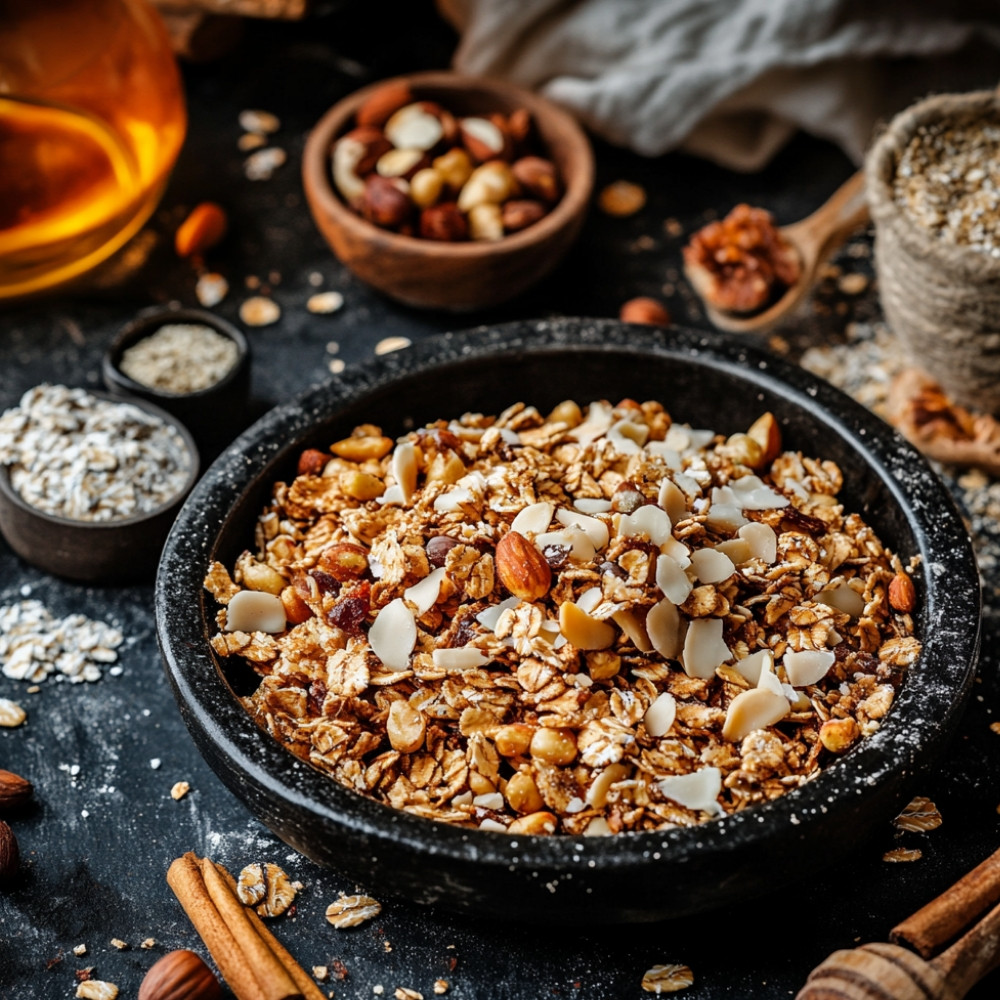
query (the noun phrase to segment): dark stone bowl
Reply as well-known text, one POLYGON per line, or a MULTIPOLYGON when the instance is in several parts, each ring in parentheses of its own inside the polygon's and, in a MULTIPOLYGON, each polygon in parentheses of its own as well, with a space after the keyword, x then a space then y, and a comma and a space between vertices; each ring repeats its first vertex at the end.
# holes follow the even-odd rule
POLYGON ((96 397, 118 403, 125 401, 157 417, 178 431, 191 458, 191 465, 183 486, 176 495, 155 509, 126 518, 106 521, 75 520, 47 513, 28 504, 12 486, 8 467, 0 465, 0 531, 16 554, 27 562, 51 574, 80 582, 99 584, 150 582, 155 575, 165 539, 184 500, 198 477, 200 457, 195 441, 184 425, 160 408, 144 400, 134 399, 125 400, 89 390, 96 397))
POLYGON ((657 331, 604 320, 563 319, 513 324, 438 337, 345 373, 266 415, 221 456, 191 495, 168 539, 158 577, 156 612, 161 650, 183 716, 207 762, 253 813, 293 848, 378 892, 477 916, 593 923, 660 919, 734 903, 795 882, 809 872, 843 859, 888 824, 906 802, 920 771, 940 755, 960 716, 971 688, 979 645, 980 599, 977 569, 967 534, 949 493, 921 456, 886 424, 825 382, 732 338, 686 330, 657 331), (764 409, 774 411, 787 447, 838 462, 844 473, 843 503, 861 514, 904 561, 917 556, 915 626, 925 646, 882 729, 809 783, 777 800, 691 828, 601 838, 517 836, 463 829, 415 817, 349 791, 296 758, 255 725, 233 695, 248 688, 242 665, 216 659, 208 644, 215 608, 201 581, 211 558, 230 564, 253 537, 253 523, 274 481, 291 475, 303 447, 324 447, 362 422, 378 422, 388 434, 469 410, 495 412, 520 399, 545 410, 564 398, 662 400, 676 420, 726 433, 744 430, 764 409))
POLYGON ((251 353, 247 338, 236 326, 210 312, 199 309, 154 306, 141 312, 121 329, 104 354, 102 361, 102 377, 108 392, 119 399, 144 400, 173 415, 189 429, 203 455, 213 458, 246 424, 246 411, 250 391, 251 353), (238 351, 237 363, 218 381, 202 390, 185 393, 170 393, 139 383, 122 372, 120 366, 125 350, 168 324, 193 324, 207 326, 236 344, 238 351))

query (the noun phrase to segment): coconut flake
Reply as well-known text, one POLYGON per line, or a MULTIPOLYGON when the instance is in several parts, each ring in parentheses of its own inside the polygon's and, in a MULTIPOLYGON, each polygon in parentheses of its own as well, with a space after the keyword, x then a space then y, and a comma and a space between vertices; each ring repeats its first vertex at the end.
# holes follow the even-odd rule
POLYGON ((506 611, 514 608, 520 603, 520 599, 516 597, 510 597, 496 605, 486 608, 475 616, 476 621, 491 631, 495 631, 497 625, 502 614, 506 611))
POLYGON ((611 511, 612 505, 611 501, 599 498, 581 497, 573 500, 573 505, 576 509, 585 514, 594 514, 605 513, 611 511))
POLYGON ((645 535, 654 546, 662 546, 671 536, 672 527, 670 519, 666 511, 657 505, 645 504, 637 509, 634 513, 620 515, 617 528, 617 535, 624 537, 631 537, 645 535))
POLYGON ((681 659, 685 672, 692 677, 706 679, 712 677, 718 667, 732 658, 732 653, 723 640, 723 621, 719 617, 708 619, 697 619, 691 622, 686 633, 681 659))
POLYGON ((766 669, 773 672, 773 653, 767 649, 763 649, 735 662, 734 666, 737 672, 743 676, 751 685, 757 686, 762 673, 766 669))
POLYGON ((644 725, 649 735, 655 738, 659 738, 665 735, 672 727, 676 717, 676 701, 673 695, 668 692, 662 692, 652 703, 646 711, 643 718, 644 725))
POLYGON ((816 601, 849 615, 853 620, 859 617, 864 613, 865 604, 862 596, 844 581, 840 581, 836 585, 827 587, 815 596, 816 601))
POLYGON ((676 605, 669 600, 663 600, 654 605, 647 614, 645 625, 651 643, 658 653, 666 659, 676 659, 681 645, 681 620, 676 605))
POLYGON ((416 606, 418 615, 423 615, 436 603, 440 595, 441 584, 446 574, 444 566, 435 569, 420 581, 404 591, 404 597, 416 606))
POLYGON ((788 506, 789 500, 769 487, 758 476, 750 475, 737 480, 731 480, 731 489, 738 496, 740 505, 743 509, 756 510, 766 510, 788 506))
POLYGON ((698 771, 683 775, 670 776, 662 779, 658 782, 659 789, 664 796, 688 809, 704 811, 716 816, 724 813, 717 800, 722 788, 722 771, 716 767, 704 767, 698 771))
POLYGON ((657 502, 658 506, 665 510, 672 524, 676 524, 687 516, 687 500, 685 495, 678 485, 669 478, 664 478, 660 485, 657 502))
POLYGON ((649 429, 645 422, 639 423, 626 419, 622 419, 610 427, 606 436, 620 454, 638 454, 648 439, 649 429))
POLYGON ((790 684, 796 688, 818 683, 828 672, 833 665, 836 658, 834 652, 829 650, 804 650, 800 651, 787 651, 782 660, 786 675, 790 684))
POLYGON ((722 732, 723 738, 731 741, 739 742, 756 729, 764 729, 778 722, 788 714, 790 707, 788 699, 781 693, 759 687, 741 693, 730 703, 722 732))
POLYGON ((738 532, 738 537, 746 541, 750 547, 753 557, 758 558, 768 564, 773 564, 777 557, 777 535, 769 525, 751 521, 741 527, 738 532))
POLYGON ((554 512, 557 521, 568 528, 578 528, 586 534, 597 552, 609 543, 609 530, 607 524, 601 520, 567 508, 560 508, 554 512))
POLYGON ((543 552, 548 546, 558 546, 568 549, 570 557, 581 562, 590 562, 596 554, 596 548, 584 530, 576 527, 569 527, 561 530, 546 532, 535 537, 534 544, 543 552))
POLYGON ((402 598, 396 598, 384 607, 378 614, 369 632, 369 642, 371 649, 388 669, 398 671, 408 670, 410 663, 410 656, 415 646, 417 635, 416 623, 412 613, 402 598))
POLYGON ((236 631, 249 632, 258 631, 273 634, 283 632, 286 626, 286 620, 284 608, 279 598, 272 594, 261 591, 242 590, 231 599, 226 609, 226 630, 232 632, 236 631))
POLYGON ((732 561, 725 553, 712 548, 707 547, 695 551, 691 556, 692 567, 699 580, 706 584, 716 584, 728 579, 735 571, 735 567, 732 561))
POLYGON ((545 501, 532 504, 522 509, 515 517, 511 524, 511 530, 515 531, 526 537, 533 537, 544 532, 551 522, 554 510, 554 504, 545 501))
POLYGON ((410 504, 416 489, 418 469, 416 450, 412 442, 406 441, 396 446, 392 458, 392 473, 401 491, 404 504, 410 504))

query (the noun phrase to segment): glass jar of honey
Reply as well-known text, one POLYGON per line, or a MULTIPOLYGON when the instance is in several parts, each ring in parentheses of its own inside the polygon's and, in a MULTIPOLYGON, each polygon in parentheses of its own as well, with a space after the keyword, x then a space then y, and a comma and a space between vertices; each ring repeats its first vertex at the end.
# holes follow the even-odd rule
POLYGON ((145 0, 0 0, 0 301, 45 289, 85 272, 123 245, 146 221, 161 196, 185 135, 186 117, 181 82, 163 22, 145 0))

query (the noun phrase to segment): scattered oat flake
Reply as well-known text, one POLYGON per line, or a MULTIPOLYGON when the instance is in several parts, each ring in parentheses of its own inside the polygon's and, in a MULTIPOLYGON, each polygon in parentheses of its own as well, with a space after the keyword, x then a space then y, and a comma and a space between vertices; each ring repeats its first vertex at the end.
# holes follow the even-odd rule
POLYGON ((72 949, 74 955, 79 956, 84 956, 87 952, 87 948, 86 944, 81 943, 76 946, 72 949))
POLYGON ((308 311, 315 314, 329 314, 338 311, 344 305, 344 299, 342 294, 336 291, 327 291, 312 295, 307 301, 306 306, 308 311))
POLYGON ((200 304, 206 308, 211 308, 221 303, 228 293, 229 287, 227 280, 219 273, 210 272, 204 274, 199 277, 195 287, 195 294, 200 304))
POLYGON ((329 978, 329 969, 325 966, 312 966, 312 975, 317 981, 324 982, 329 978))
POLYGON ((342 373, 346 367, 346 362, 340 358, 334 358, 329 361, 328 366, 331 373, 336 374, 342 373))
POLYGON ((391 336, 383 339, 376 344, 374 351, 375 355, 382 355, 396 351, 410 346, 412 342, 409 338, 402 336, 391 336))
POLYGON ((624 217, 632 215, 642 209, 646 201, 646 192, 641 186, 630 181, 618 180, 606 186, 600 193, 598 200, 599 206, 606 214, 617 217, 624 217))
POLYGON ((18 703, 6 698, 0 698, 0 727, 9 728, 14 728, 19 726, 26 720, 27 716, 26 712, 18 703))
POLYGON ((184 781, 179 781, 172 786, 170 793, 171 797, 175 800, 181 800, 190 790, 190 786, 188 782, 184 781))
POLYGON ((415 990, 404 987, 398 987, 394 993, 395 1000, 424 1000, 423 994, 415 990))
POLYGON ((439 979, 433 983, 433 992, 437 995, 442 995, 448 992, 450 985, 447 980, 439 979))
POLYGON ((112 938, 110 941, 111 946, 120 951, 128 949, 129 946, 127 942, 117 938, 112 938))
POLYGON ((644 991, 658 994, 675 992, 685 989, 693 984, 694 978, 691 969, 685 965, 676 964, 655 965, 644 973, 641 984, 644 991))
POLYGON ((112 983, 98 980, 89 980, 80 983, 77 988, 75 996, 84 1000, 116 1000, 119 993, 118 986, 112 983))
POLYGON ((341 894, 338 899, 326 909, 326 919, 339 930, 355 926, 373 918, 381 912, 381 904, 372 897, 360 894, 349 896, 341 894))
POLYGON ((895 820, 894 824, 897 829, 908 832, 925 832, 939 827, 942 823, 942 817, 935 804, 926 797, 918 796, 909 803, 895 820))
POLYGON ((143 940, 140 945, 141 949, 147 950, 151 949, 156 946, 156 940, 151 937, 143 940))
POLYGON ((239 314, 242 321, 249 326, 259 327, 275 323, 281 317, 281 309, 275 301, 263 296, 254 296, 241 303, 239 314))
POLYGON ((287 156, 284 150, 278 147, 271 147, 258 150, 250 154, 244 162, 244 173, 247 179, 254 181, 269 180, 277 169, 285 163, 287 156))
POLYGON ((262 135, 272 134, 280 129, 280 121, 276 115, 267 111, 254 109, 242 110, 238 117, 239 126, 247 132, 262 135))
POLYGON ((887 851, 883 856, 882 860, 891 863, 910 862, 919 860, 922 856, 922 851, 919 849, 901 848, 903 847, 887 851))

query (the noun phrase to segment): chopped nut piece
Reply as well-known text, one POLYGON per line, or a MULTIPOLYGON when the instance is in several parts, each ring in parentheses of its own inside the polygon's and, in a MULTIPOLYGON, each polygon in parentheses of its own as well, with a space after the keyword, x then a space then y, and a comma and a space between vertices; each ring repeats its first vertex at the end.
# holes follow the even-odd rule
POLYGON ((892 863, 911 862, 919 860, 922 856, 922 851, 919 849, 911 849, 899 847, 888 851, 883 854, 882 860, 888 862, 892 863))
POLYGON ((240 319, 249 326, 256 327, 265 326, 277 322, 281 315, 281 309, 274 300, 261 296, 254 296, 244 301, 241 305, 239 311, 240 319))
POLYGON ((74 955, 79 957, 85 955, 87 952, 87 948, 85 944, 82 943, 75 946, 72 950, 74 955))
POLYGON ((128 949, 129 945, 124 941, 113 937, 110 941, 111 946, 118 950, 124 950, 128 949))
POLYGON ((336 291, 328 291, 321 293, 317 293, 309 297, 306 304, 307 310, 312 313, 317 314, 330 314, 335 312, 342 308, 344 301, 343 295, 336 291))
POLYGON ((908 832, 926 832, 942 825, 942 817, 935 804, 925 797, 920 796, 911 800, 894 822, 895 827, 900 830, 908 832))
POLYGON ((190 790, 190 784, 185 781, 179 781, 174 784, 171 789, 170 792, 171 797, 176 801, 181 799, 187 795, 190 790))
POLYGON ((6 698, 0 698, 0 727, 9 728, 15 728, 24 723, 27 717, 27 713, 18 703, 6 698))
POLYGON ((433 992, 437 995, 442 995, 448 992, 450 985, 447 980, 440 979, 436 979, 433 985, 433 992))
POLYGON ((140 944, 140 948, 144 950, 148 950, 154 948, 157 942, 154 938, 150 937, 143 940, 140 944))
POLYGON ((116 984, 98 980, 86 980, 78 985, 75 996, 81 1000, 116 1000, 119 994, 119 990, 116 984))

